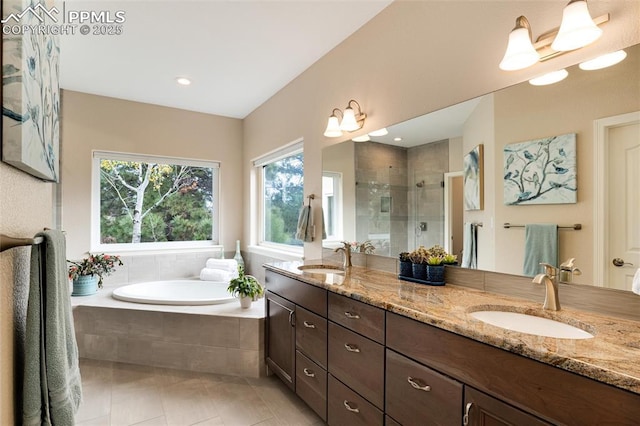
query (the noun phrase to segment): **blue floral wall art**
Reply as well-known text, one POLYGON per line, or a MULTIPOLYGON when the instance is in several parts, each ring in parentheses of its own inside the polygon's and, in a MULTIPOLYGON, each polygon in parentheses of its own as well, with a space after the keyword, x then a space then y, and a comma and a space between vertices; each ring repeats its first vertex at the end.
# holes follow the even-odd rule
POLYGON ((576 133, 567 134, 507 145, 504 148, 504 204, 509 205, 544 204, 565 204, 577 202, 576 133))
POLYGON ((481 143, 464 156, 463 165, 463 181, 464 207, 467 211, 483 209, 483 189, 484 185, 483 172, 483 146, 481 143))
POLYGON ((11 31, 4 31, 5 26, 16 28, 27 26, 40 26, 55 25, 54 15, 55 7, 48 8, 44 1, 36 0, 3 0, 2 5, 3 28, 2 83, 2 160, 7 163, 40 179, 57 182, 59 178, 59 112, 60 106, 59 83, 59 35, 43 34, 38 31, 27 31, 22 34, 16 34, 11 31))

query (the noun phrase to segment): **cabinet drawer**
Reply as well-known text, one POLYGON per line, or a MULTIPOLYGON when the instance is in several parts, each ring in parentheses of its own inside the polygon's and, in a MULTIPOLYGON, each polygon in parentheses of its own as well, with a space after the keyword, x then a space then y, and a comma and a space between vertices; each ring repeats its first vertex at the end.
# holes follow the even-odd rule
POLYGON ((327 292, 326 290, 279 274, 269 270, 265 270, 265 285, 268 290, 281 296, 321 316, 326 317, 327 313, 327 292))
POLYGON ((321 367, 305 356, 300 352, 296 350, 296 394, 304 401, 326 422, 327 392, 327 372, 321 367))
POLYGON ((383 409, 384 367, 384 346, 329 321, 328 330, 328 371, 379 408, 383 409))
POLYGON ((383 425, 384 418, 382 412, 359 395, 330 374, 329 373, 328 384, 328 414, 327 423, 330 425, 368 426, 383 425))
POLYGON ((326 369, 327 363, 327 320, 305 309, 298 307, 295 314, 296 320, 296 346, 301 352, 326 369))
POLYGON ((412 425, 460 425, 462 421, 462 410, 463 388, 462 384, 390 350, 386 350, 386 385, 385 412, 403 425, 407 426, 412 425))
POLYGON ((346 327, 382 344, 384 344, 385 332, 384 333, 385 321, 385 311, 381 309, 350 298, 332 293, 328 293, 328 318, 333 321, 346 327))

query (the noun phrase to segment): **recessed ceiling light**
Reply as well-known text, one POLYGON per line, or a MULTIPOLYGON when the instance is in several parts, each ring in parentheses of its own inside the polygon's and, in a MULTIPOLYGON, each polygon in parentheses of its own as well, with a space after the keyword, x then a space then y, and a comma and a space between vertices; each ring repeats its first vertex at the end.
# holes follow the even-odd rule
POLYGON ((403 141, 402 140, 402 138, 400 137, 395 137, 393 140, 397 142, 403 141))
POLYGON ((374 136, 372 137, 380 136, 384 136, 388 134, 388 132, 386 128, 382 128, 377 130, 376 130, 369 133, 369 136, 374 136))
POLYGON ((618 51, 612 52, 595 58, 581 63, 579 64, 579 68, 583 70, 596 70, 608 67, 616 64, 620 62, 625 59, 627 55, 623 49, 618 51))
POLYGON ((191 84, 191 80, 189 78, 183 77, 178 77, 177 76, 176 81, 179 85, 187 86, 191 84))
POLYGON ((529 79, 529 83, 536 86, 549 85, 560 81, 564 79, 568 76, 568 72, 564 69, 560 69, 562 70, 554 71, 535 78, 530 80, 529 79))
POLYGON ((352 138, 352 141, 357 142, 365 142, 370 140, 370 139, 369 135, 366 134, 364 135, 352 138))

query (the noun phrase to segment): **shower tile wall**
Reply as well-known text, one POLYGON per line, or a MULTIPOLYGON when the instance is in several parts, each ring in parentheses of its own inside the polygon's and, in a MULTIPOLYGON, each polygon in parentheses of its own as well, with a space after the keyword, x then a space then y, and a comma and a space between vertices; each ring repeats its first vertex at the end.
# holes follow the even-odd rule
POLYGON ((443 243, 444 233, 444 191, 442 185, 444 173, 448 171, 448 139, 412 148, 397 147, 373 142, 355 144, 356 181, 356 235, 357 241, 371 240, 376 248, 375 254, 395 257, 400 251, 409 251, 420 245, 430 246, 443 243), (420 223, 426 223, 426 230, 419 230, 420 223))
POLYGON ((375 254, 386 256, 394 255, 407 245, 406 237, 407 233, 406 224, 408 215, 407 194, 407 149, 373 142, 355 144, 356 186, 356 239, 360 242, 370 239, 376 248, 375 254))
POLYGON ((444 238, 444 173, 448 172, 449 154, 449 140, 442 140, 408 149, 408 174, 409 178, 408 187, 408 202, 411 207, 408 224, 408 238, 410 250, 421 245, 428 247, 438 244, 443 246, 444 238), (421 223, 426 224, 426 231, 420 228, 421 223))

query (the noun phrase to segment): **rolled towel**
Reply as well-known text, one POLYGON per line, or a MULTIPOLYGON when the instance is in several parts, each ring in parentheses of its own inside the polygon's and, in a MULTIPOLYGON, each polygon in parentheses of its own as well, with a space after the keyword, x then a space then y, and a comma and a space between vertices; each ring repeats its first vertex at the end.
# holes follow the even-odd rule
POLYGON ((237 273, 238 264, 236 260, 232 259, 219 259, 209 258, 206 262, 205 267, 209 269, 217 269, 233 273, 237 273))
POLYGON ((219 269, 203 268, 200 273, 200 280, 205 281, 228 282, 232 279, 232 273, 228 271, 224 271, 219 269))

